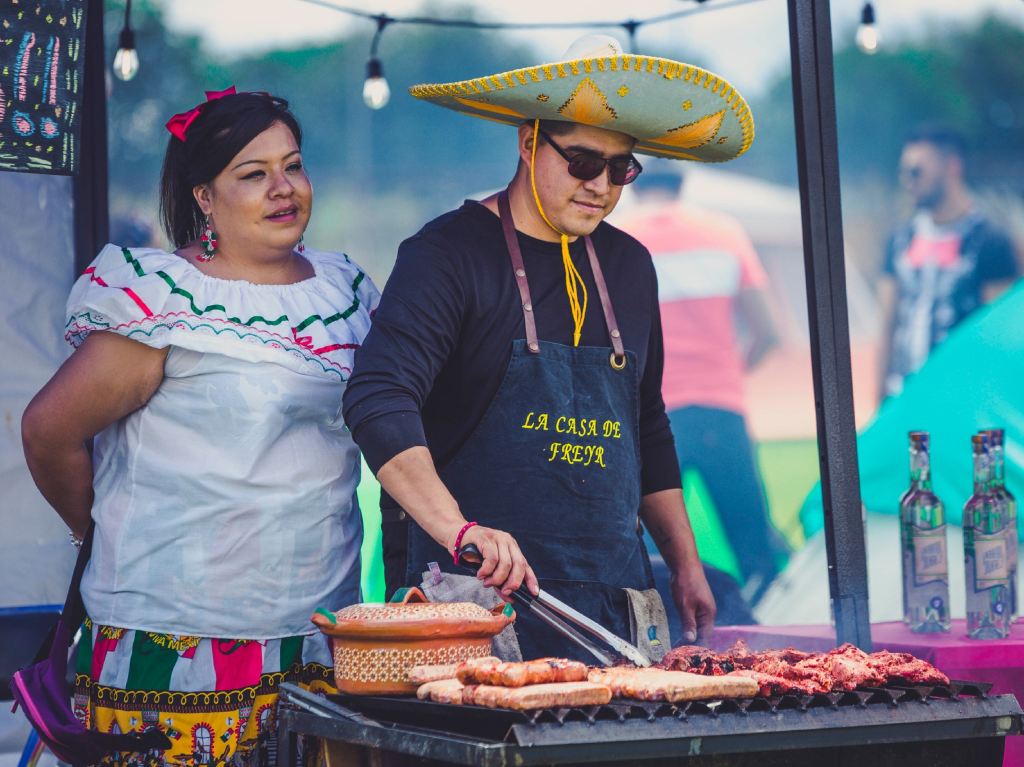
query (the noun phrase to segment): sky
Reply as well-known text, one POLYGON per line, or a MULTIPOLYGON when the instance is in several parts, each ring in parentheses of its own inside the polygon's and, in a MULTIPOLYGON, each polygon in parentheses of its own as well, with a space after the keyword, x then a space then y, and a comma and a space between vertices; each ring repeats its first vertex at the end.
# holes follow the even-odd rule
MULTIPOLYGON (((701 6, 691 0, 559 0, 518 0, 515 4, 485 0, 465 0, 461 3, 478 9, 478 18, 499 21, 534 22, 617 21, 640 20, 683 10, 694 10, 694 14, 666 23, 642 27, 637 33, 637 52, 696 61, 728 78, 734 86, 749 93, 762 90, 779 70, 789 66, 787 0, 709 0, 701 6)), ((325 42, 353 32, 371 33, 374 24, 301 0, 164 0, 168 27, 200 36, 208 50, 225 58, 275 48, 325 42)), ((915 36, 932 27, 941 27, 993 11, 1024 27, 1024 0, 874 0, 882 43, 915 36)), ((337 4, 398 17, 412 15, 445 16, 446 4, 416 0, 340 0, 337 4)), ((557 60, 575 38, 592 30, 559 30, 510 32, 533 45, 539 61, 557 60)), ((864 0, 832 0, 831 9, 836 48, 844 35, 853 37, 864 0)), ((382 37, 381 53, 386 63, 387 46, 400 44, 401 26, 391 26, 382 37)), ((451 30, 454 45, 472 45, 472 31, 451 30)), ((625 32, 614 28, 606 31, 625 40, 625 32)), ((330 5, 335 0, 318 0, 330 5)))

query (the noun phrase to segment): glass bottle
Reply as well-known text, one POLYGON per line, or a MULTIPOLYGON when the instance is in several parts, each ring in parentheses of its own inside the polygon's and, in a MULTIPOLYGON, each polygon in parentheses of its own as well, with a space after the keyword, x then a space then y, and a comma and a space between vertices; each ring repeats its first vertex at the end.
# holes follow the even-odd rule
POLYGON ((932 633, 948 631, 950 627, 948 569, 944 505, 931 489, 929 439, 927 432, 909 432, 911 485, 900 500, 900 518, 904 620, 913 633, 932 633))
POLYGON ((972 437, 974 472, 974 491, 964 507, 963 520, 967 612, 967 636, 974 639, 998 639, 1008 636, 1010 623, 1010 597, 1005 505, 991 490, 992 468, 989 434, 979 433, 972 437))
POLYGON ((1010 591, 1011 621, 1016 619, 1019 614, 1019 604, 1017 584, 1018 550, 1017 510, 1015 497, 1005 486, 1004 429, 987 429, 991 441, 993 468, 992 492, 1005 504, 1007 523, 1006 530, 1008 553, 1008 565, 1010 576, 1010 591))

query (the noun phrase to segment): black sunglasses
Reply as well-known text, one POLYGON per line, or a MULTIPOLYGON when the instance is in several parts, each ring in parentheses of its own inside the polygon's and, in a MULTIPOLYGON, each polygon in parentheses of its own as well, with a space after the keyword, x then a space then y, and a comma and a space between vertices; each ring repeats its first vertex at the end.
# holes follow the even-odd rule
POLYGON ((612 184, 622 186, 632 183, 642 172, 642 166, 633 155, 607 159, 593 152, 585 151, 571 156, 562 148, 543 130, 538 130, 539 135, 559 153, 568 163, 568 171, 573 177, 584 181, 588 181, 598 177, 607 167, 609 171, 609 179, 612 184))
POLYGON ((906 179, 914 181, 920 179, 924 172, 922 166, 906 166, 899 169, 900 176, 906 179))

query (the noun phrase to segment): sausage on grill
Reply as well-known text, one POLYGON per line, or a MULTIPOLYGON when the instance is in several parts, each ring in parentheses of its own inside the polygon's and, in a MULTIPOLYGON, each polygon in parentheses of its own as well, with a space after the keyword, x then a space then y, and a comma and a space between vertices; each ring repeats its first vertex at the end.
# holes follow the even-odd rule
POLYGON ((464 704, 464 685, 456 679, 443 679, 424 683, 417 688, 417 698, 424 700, 428 699, 440 703, 459 705, 464 704))
MULTIPOLYGON (((413 666, 408 672, 410 682, 419 685, 434 681, 457 678, 457 671, 461 663, 456 663, 413 666)), ((474 660, 491 663, 501 663, 499 658, 489 656, 474 660)))
POLYGON ((504 662, 487 659, 479 659, 467 661, 461 664, 457 671, 457 678, 465 684, 479 684, 506 687, 521 687, 527 685, 587 681, 587 667, 581 662, 557 658, 543 658, 537 660, 522 662, 504 662))

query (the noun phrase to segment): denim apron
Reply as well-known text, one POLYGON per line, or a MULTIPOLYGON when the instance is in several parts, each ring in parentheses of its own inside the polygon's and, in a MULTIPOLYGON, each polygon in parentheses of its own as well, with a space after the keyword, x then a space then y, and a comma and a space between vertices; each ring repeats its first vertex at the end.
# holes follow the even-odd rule
MULTIPOLYGON (((528 282, 505 191, 499 197, 500 218, 523 305, 526 338, 514 340, 506 375, 475 431, 439 474, 467 519, 513 534, 544 589, 623 638, 630 639, 629 609, 624 587, 641 590, 655 587, 639 526, 640 484, 638 368, 635 354, 624 349, 604 279, 590 237, 585 242, 612 347, 574 347, 538 340, 528 282)), ((552 656, 575 658, 592 663, 594 658, 521 608, 515 625, 524 659, 552 656)), ((443 570, 458 572, 447 552, 410 519, 406 581, 417 585, 429 562, 436 561, 443 570)))

